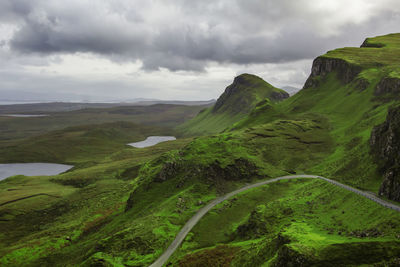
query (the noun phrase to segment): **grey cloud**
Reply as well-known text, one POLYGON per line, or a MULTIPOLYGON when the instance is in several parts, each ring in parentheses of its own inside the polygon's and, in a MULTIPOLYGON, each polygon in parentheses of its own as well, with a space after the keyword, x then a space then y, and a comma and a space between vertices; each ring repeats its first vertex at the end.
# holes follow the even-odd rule
POLYGON ((21 0, 2 0, 4 1, 0 1, 0 22, 14 22, 21 19, 30 13, 32 9, 34 4, 33 1, 21 0))
POLYGON ((307 1, 295 1, 283 0, 278 2, 270 0, 202 1, 177 0, 146 2, 140 1, 112 1, 96 2, 93 7, 87 1, 67 2, 45 1, 38 0, 33 7, 30 1, 5 0, 0 4, 1 14, 9 14, 20 19, 20 28, 10 41, 11 48, 22 53, 54 54, 59 53, 91 52, 121 61, 129 61, 142 60, 144 69, 151 70, 166 68, 173 71, 182 70, 202 71, 209 62, 245 64, 256 64, 286 62, 312 58, 327 50, 343 45, 367 32, 373 21, 375 32, 379 32, 389 24, 400 23, 400 18, 393 15, 388 17, 386 11, 378 14, 363 25, 346 24, 341 25, 341 35, 327 35, 315 29, 323 14, 314 14, 306 5, 307 1), (166 5, 164 10, 157 10, 151 3, 166 5), (168 16, 170 11, 173 16, 168 20, 163 18, 168 16))

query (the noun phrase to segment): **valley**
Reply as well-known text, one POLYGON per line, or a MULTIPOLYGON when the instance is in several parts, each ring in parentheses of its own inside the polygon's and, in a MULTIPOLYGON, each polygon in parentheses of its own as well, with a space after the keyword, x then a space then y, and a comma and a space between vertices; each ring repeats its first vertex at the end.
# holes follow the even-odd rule
MULTIPOLYGON (((14 176, 0 181, 0 265, 10 266, 311 266, 397 266, 400 262, 400 183, 398 170, 400 142, 399 103, 400 33, 366 39, 360 47, 339 48, 316 58, 309 77, 300 91, 292 96, 254 75, 245 73, 236 77, 217 101, 206 105, 157 104, 146 106, 89 107, 71 111, 41 111, 49 117, 0 117, 0 163, 32 163, 37 162, 66 164, 75 166, 62 174, 45 176, 14 176)), ((35 108, 19 114, 42 114, 35 108)))

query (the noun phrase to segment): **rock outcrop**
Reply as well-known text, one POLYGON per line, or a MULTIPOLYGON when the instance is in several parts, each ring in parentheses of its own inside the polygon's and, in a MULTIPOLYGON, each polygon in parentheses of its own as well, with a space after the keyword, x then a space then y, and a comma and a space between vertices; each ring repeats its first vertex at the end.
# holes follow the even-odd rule
POLYGON ((390 109, 385 122, 373 128, 370 139, 371 150, 375 157, 383 175, 383 181, 379 191, 379 195, 384 196, 391 200, 400 201, 400 123, 400 107, 399 106, 390 109))
POLYGON ((227 180, 236 180, 247 179, 258 176, 257 170, 257 166, 253 163, 243 158, 239 158, 234 160, 234 162, 223 167, 218 160, 207 165, 198 164, 192 163, 188 163, 183 161, 177 162, 173 162, 165 163, 158 174, 154 178, 154 182, 162 182, 179 176, 194 177, 198 177, 212 182, 220 179, 227 180))
MULTIPOLYGON (((199 178, 211 185, 211 184, 215 185, 218 191, 220 190, 219 186, 225 182, 223 181, 237 181, 242 180, 249 181, 254 178, 259 177, 258 168, 254 163, 244 158, 237 158, 230 164, 224 166, 217 160, 208 164, 201 164, 190 161, 186 161, 181 159, 176 159, 169 162, 165 162, 157 173, 156 173, 146 181, 147 185, 142 184, 141 188, 148 188, 151 183, 161 183, 172 179, 176 179, 176 187, 182 187, 188 179, 199 178)), ((133 191, 127 201, 126 210, 130 210, 136 201, 135 196, 136 191, 133 191)))
POLYGON ((219 113, 228 111, 232 114, 239 113, 247 114, 252 110, 257 103, 257 99, 269 98, 273 102, 282 100, 288 98, 289 94, 282 90, 276 88, 269 84, 259 77, 251 74, 243 74, 234 78, 233 83, 226 88, 223 94, 219 97, 212 110, 213 113, 219 113))
POLYGON ((346 84, 351 82, 361 71, 361 67, 352 64, 342 59, 325 57, 317 57, 313 62, 312 69, 311 73, 304 86, 303 89, 314 87, 318 86, 319 82, 319 77, 323 78, 328 74, 332 72, 337 72, 338 77, 342 82, 346 84))
POLYGON ((375 89, 374 94, 376 96, 381 96, 387 94, 399 94, 400 92, 400 79, 398 78, 389 77, 385 77, 378 83, 375 89))
POLYGON ((360 47, 361 48, 379 48, 384 47, 384 44, 380 43, 375 43, 371 42, 370 38, 366 38, 360 47))

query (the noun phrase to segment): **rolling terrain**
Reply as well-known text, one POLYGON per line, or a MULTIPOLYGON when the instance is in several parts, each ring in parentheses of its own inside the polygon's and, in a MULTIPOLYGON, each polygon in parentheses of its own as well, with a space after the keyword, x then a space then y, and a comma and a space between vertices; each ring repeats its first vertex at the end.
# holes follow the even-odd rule
MULTIPOLYGON (((400 263, 400 214, 355 193, 318 179, 300 179, 304 173, 327 177, 395 203, 399 194, 398 159, 396 152, 400 147, 398 106, 400 56, 400 33, 366 39, 361 48, 344 48, 331 51, 315 59, 310 76, 302 90, 291 97, 255 76, 246 74, 238 76, 214 105, 176 128, 183 136, 197 136, 164 143, 142 149, 117 147, 110 143, 109 149, 96 158, 95 145, 87 147, 87 152, 70 153, 69 161, 90 162, 93 152, 95 163, 79 165, 65 174, 46 177, 12 177, 0 182, 0 248, 0 264, 10 266, 149 266, 165 251, 187 221, 201 209, 219 197, 240 188, 276 177, 291 175, 299 178, 271 183, 244 191, 217 205, 198 222, 169 260, 170 266, 357 266, 361 265, 396 266, 400 263)), ((86 133, 103 139, 112 126, 87 129, 86 133)), ((156 123, 139 134, 132 124, 132 135, 151 135, 165 125, 156 123)), ((77 127, 60 132, 73 141, 77 127)), ((40 138, 50 138, 58 132, 51 132, 40 138)), ((128 136, 120 134, 121 142, 128 136)), ((116 108, 119 114, 127 112, 116 108)), ((123 126, 112 125, 117 130, 123 126)))
MULTIPOLYGON (((100 108, 93 104, 94 108, 87 108, 70 111, 55 112, 41 111, 43 108, 47 108, 46 104, 34 104, 33 107, 29 105, 28 109, 21 108, 19 104, 11 106, 19 112, 13 112, 9 111, 5 113, 46 114, 49 116, 41 117, 20 118, 0 116, 0 146, 7 142, 39 135, 73 126, 90 125, 123 121, 137 124, 172 128, 196 116, 198 112, 208 106, 189 106, 181 105, 159 104, 147 106, 122 106, 105 108, 105 107, 100 108)), ((60 108, 57 104, 56 108, 60 108)))
POLYGON ((144 140, 148 135, 170 135, 175 134, 173 130, 166 128, 144 125, 140 125, 128 122, 118 122, 68 127, 61 130, 52 131, 38 136, 26 138, 21 140, 4 142, 0 149, 0 162, 4 163, 9 162, 43 162, 64 163, 76 165, 94 164, 109 155, 127 148, 127 144, 132 142, 144 140))

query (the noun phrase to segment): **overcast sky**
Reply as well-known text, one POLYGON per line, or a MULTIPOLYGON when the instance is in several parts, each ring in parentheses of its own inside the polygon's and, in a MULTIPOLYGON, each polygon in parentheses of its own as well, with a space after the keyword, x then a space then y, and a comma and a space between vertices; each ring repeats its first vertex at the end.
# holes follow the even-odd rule
POLYGON ((309 74, 313 58, 332 49, 345 46, 359 46, 366 37, 380 35, 400 31, 400 0, 186 0, 57 0, 0 0, 0 102, 9 99, 18 99, 79 101, 86 100, 98 101, 125 100, 141 98, 192 100, 203 100, 217 98, 236 75, 246 72, 258 75, 275 86, 292 86, 300 88, 309 74))

